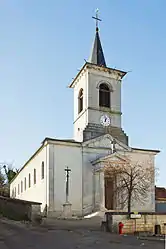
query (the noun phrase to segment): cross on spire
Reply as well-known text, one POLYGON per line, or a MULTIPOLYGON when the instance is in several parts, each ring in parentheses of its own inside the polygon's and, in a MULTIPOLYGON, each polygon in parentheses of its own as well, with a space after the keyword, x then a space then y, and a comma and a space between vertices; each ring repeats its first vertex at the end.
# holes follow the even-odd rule
POLYGON ((89 60, 90 63, 100 66, 106 67, 106 64, 103 51, 102 48, 102 46, 100 40, 99 33, 98 22, 102 20, 98 17, 98 13, 99 11, 97 8, 96 12, 96 16, 94 17, 95 16, 91 17, 96 20, 96 32, 94 41, 91 54, 89 60))
POLYGON ((98 17, 99 9, 95 9, 97 10, 94 12, 96 12, 96 16, 94 17, 95 16, 91 17, 96 20, 96 30, 97 32, 99 28, 98 27, 98 22, 101 21, 103 21, 98 17))

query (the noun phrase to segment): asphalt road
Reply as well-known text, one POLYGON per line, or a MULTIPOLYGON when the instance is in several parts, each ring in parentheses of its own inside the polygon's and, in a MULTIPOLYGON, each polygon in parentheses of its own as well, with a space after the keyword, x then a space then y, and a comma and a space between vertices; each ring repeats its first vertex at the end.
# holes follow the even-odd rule
POLYGON ((0 223, 0 249, 56 249, 54 248, 63 249, 99 249, 124 249, 147 248, 164 249, 164 242, 158 241, 145 241, 139 240, 133 236, 124 236, 114 235, 107 233, 99 231, 89 231, 86 229, 80 228, 69 230, 71 229, 52 229, 37 227, 33 228, 31 227, 29 228, 24 225, 19 225, 14 223, 9 223, 2 220, 0 223))

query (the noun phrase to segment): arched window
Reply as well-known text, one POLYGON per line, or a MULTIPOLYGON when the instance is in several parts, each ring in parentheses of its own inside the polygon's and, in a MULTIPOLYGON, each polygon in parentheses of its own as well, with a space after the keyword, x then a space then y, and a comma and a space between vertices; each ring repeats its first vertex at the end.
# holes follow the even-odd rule
POLYGON ((31 186, 31 176, 29 172, 29 189, 31 186))
POLYGON ((42 161, 41 170, 41 179, 44 179, 44 161, 42 161))
POLYGON ((21 181, 21 194, 23 191, 23 181, 21 181))
POLYGON ((80 89, 78 97, 78 113, 80 113, 83 109, 83 89, 80 89))
POLYGON ((100 83, 99 90, 99 106, 106 107, 110 107, 110 90, 107 84, 102 83, 101 85, 100 83))
POLYGON ((36 169, 34 169, 34 184, 36 184, 36 169))
POLYGON ((18 183, 18 196, 20 193, 20 185, 18 183))
POLYGON ((26 190, 26 176, 24 179, 24 190, 26 190))

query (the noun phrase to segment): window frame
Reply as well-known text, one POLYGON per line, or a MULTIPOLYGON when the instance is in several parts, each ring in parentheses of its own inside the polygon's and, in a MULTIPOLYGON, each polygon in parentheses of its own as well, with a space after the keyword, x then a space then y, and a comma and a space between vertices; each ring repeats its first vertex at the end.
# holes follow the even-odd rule
POLYGON ((18 195, 20 195, 20 184, 18 184, 18 195))
POLYGON ((36 169, 34 167, 34 186, 36 183, 36 169))
POLYGON ((78 98, 78 114, 82 112, 83 110, 83 98, 84 100, 83 94, 84 96, 83 92, 84 92, 82 87, 79 91, 78 98))
POLYGON ((23 181, 21 181, 21 193, 23 193, 23 181))
POLYGON ((26 176, 24 179, 24 189, 26 192, 27 185, 26 176))
POLYGON ((100 107, 111 108, 111 92, 110 88, 108 84, 103 82, 103 84, 102 82, 99 86, 99 105, 100 107))
POLYGON ((44 166, 44 161, 42 161, 41 168, 41 179, 43 180, 45 176, 44 168, 45 164, 44 166))
POLYGON ((29 172, 28 179, 28 185, 30 189, 31 186, 31 174, 29 172))

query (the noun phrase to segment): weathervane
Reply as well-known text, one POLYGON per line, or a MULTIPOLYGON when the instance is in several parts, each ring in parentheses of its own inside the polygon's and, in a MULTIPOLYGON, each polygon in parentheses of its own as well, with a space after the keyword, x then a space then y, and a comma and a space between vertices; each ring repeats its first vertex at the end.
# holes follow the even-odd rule
POLYGON ((96 31, 98 31, 98 21, 102 21, 103 20, 99 19, 98 15, 99 11, 98 7, 95 12, 96 12, 96 16, 94 17, 95 16, 91 17, 96 20, 96 31))

